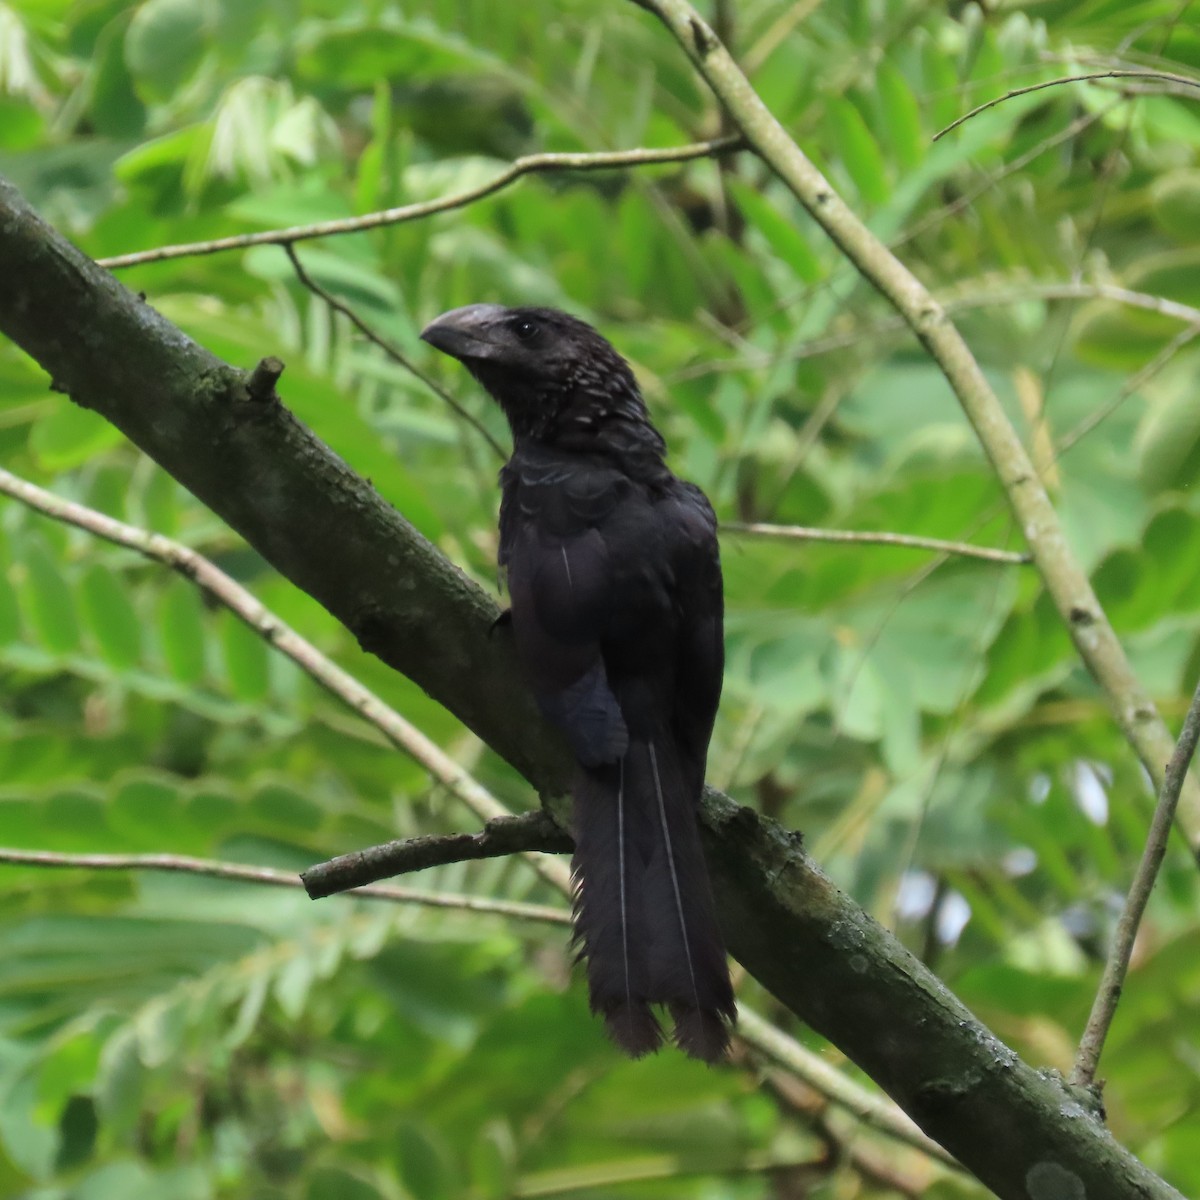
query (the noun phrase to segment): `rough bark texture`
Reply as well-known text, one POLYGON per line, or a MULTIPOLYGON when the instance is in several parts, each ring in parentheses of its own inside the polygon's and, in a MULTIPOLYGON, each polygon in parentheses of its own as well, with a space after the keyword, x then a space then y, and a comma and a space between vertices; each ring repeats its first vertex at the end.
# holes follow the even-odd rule
MULTIPOLYGON (((350 627, 364 644, 447 706, 544 792, 561 789, 566 758, 517 682, 511 649, 490 633, 496 606, 276 401, 251 399, 246 374, 216 360, 41 222, 10 186, 0 183, 0 329, 32 355, 73 399, 102 413, 239 532, 280 571, 350 627)), ((1059 1079, 1029 1067, 971 1016, 938 980, 806 860, 795 837, 711 791, 705 804, 705 836, 725 934, 734 956, 787 1006, 842 1049, 999 1196, 1016 1200, 1095 1200, 1179 1195, 1123 1149, 1059 1079)))

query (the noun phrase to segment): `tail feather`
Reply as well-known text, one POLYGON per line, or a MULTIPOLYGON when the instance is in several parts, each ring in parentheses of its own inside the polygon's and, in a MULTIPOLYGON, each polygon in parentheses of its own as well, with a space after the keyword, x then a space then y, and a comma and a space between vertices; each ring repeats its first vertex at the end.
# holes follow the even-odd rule
POLYGON ((691 1057, 711 1063, 723 1060, 728 1050, 730 1035, 730 1023, 734 1020, 735 1011, 731 995, 727 1007, 716 1007, 708 1009, 691 1008, 676 1004, 669 1007, 674 1023, 673 1037, 677 1046, 691 1057))
POLYGON ((624 758, 619 763, 580 771, 574 788, 576 853, 573 862, 575 889, 575 938, 580 958, 586 960, 592 1010, 603 1017, 613 1041, 635 1059, 658 1049, 663 1039, 663 1032, 649 1005, 648 941, 645 927, 644 874, 632 846, 639 835, 640 815, 626 793, 624 758))
POLYGON ((586 963, 592 1009, 603 1016, 614 1041, 634 1058, 658 1049, 663 1035, 651 1005, 666 1005, 674 1022, 674 1040, 687 1054, 711 1063, 723 1058, 735 1007, 696 824, 695 804, 673 744, 666 738, 632 742, 619 764, 580 771, 575 790, 576 856, 576 939, 586 963))

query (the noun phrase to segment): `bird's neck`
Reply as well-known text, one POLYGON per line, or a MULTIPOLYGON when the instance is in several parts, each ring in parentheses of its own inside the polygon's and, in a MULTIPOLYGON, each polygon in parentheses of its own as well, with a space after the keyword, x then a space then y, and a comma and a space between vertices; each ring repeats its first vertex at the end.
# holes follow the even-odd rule
POLYGON ((553 421, 522 426, 512 422, 515 454, 521 452, 559 457, 603 459, 632 478, 652 483, 670 475, 664 460, 665 447, 662 437, 647 419, 635 420, 624 415, 590 409, 579 412, 560 412, 553 421))
POLYGON ((555 393, 542 393, 532 404, 527 393, 516 403, 505 403, 505 397, 499 397, 513 433, 514 448, 607 459, 631 476, 650 479, 667 474, 664 440, 650 420, 640 393, 634 388, 614 390, 571 387, 555 393))

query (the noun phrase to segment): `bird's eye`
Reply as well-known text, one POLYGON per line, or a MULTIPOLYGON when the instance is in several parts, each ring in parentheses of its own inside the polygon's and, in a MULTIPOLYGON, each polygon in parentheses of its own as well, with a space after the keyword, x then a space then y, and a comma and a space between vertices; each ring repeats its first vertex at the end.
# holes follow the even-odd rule
POLYGON ((526 319, 521 319, 513 326, 516 337, 523 342, 531 341, 535 337, 538 332, 538 326, 534 321, 526 319))

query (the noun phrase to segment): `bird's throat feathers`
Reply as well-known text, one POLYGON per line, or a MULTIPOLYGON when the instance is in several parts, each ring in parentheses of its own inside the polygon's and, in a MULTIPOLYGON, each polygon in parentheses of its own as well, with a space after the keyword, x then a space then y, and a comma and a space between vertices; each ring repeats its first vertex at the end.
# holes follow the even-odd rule
POLYGON ((507 418, 516 446, 530 442, 587 453, 619 452, 623 454, 636 453, 663 462, 665 443, 652 422, 634 376, 625 361, 607 347, 608 353, 600 360, 582 357, 554 373, 543 376, 506 371, 489 363, 467 364, 483 386, 493 395, 507 418))

